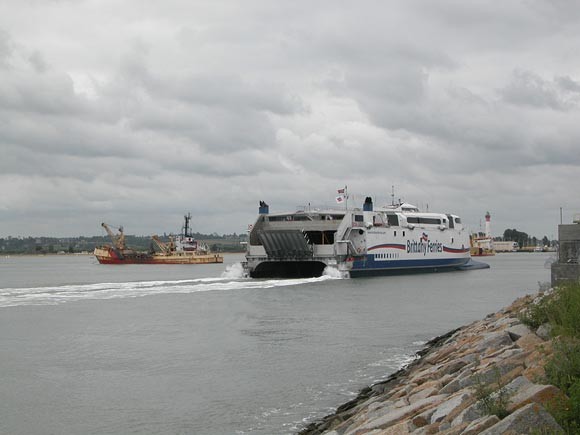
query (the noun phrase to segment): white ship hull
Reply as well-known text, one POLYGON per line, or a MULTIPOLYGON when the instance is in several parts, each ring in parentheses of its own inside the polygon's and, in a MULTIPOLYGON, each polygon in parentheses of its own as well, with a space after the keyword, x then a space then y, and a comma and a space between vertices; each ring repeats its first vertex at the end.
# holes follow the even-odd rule
POLYGON ((261 208, 261 213, 251 229, 244 267, 251 277, 291 277, 320 276, 328 266, 355 277, 361 276, 456 270, 467 268, 471 264, 469 235, 458 216, 438 213, 421 213, 415 207, 405 204, 374 209, 368 197, 362 210, 358 209, 345 211, 330 210, 300 211, 292 213, 270 214, 267 206, 261 208))

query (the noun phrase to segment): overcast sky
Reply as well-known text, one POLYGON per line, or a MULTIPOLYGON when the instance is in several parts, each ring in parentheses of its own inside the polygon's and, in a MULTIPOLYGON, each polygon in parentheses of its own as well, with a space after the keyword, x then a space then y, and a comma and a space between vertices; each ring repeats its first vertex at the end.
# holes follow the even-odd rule
POLYGON ((495 235, 510 227, 540 237, 556 237, 561 206, 567 223, 580 208, 580 3, 564 0, 488 1, 264 1, 0 0, 0 236, 69 236, 102 234, 101 221, 124 226, 126 233, 144 235, 180 230, 184 213, 192 212, 194 229, 206 233, 242 233, 255 218, 260 199, 269 203, 271 211, 289 211, 300 205, 335 205, 337 189, 347 184, 352 204, 360 205, 368 194, 379 204, 389 202, 392 184, 397 197, 433 211, 459 213, 474 231, 490 210, 495 235))

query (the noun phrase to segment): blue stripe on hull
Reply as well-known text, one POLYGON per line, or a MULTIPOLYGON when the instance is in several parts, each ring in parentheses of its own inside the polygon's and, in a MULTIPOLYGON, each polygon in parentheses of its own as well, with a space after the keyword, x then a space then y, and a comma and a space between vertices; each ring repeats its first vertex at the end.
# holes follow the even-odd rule
POLYGON ((367 256, 366 260, 355 261, 350 272, 351 277, 378 275, 386 275, 410 273, 433 272, 454 270, 466 264, 471 259, 467 257, 438 259, 415 259, 405 260, 375 261, 373 256, 367 256))

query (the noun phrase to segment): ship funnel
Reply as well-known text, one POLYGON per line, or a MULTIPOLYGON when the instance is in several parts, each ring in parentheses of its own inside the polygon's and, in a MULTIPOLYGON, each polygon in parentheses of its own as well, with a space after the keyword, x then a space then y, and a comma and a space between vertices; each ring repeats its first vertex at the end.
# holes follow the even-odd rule
POLYGON ((373 205, 372 198, 367 196, 363 205, 363 211, 373 211, 373 205))
POLYGON ((264 201, 260 201, 259 204, 259 214, 263 215, 268 214, 269 214, 269 206, 264 201))

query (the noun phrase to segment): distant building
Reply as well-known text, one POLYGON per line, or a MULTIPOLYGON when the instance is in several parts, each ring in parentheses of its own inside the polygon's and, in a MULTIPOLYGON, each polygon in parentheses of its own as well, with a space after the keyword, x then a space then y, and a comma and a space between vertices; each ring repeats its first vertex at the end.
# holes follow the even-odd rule
POLYGON ((518 243, 514 241, 493 241, 493 247, 496 252, 517 252, 519 248, 518 243))
POLYGON ((576 215, 572 224, 562 224, 558 226, 558 237, 559 241, 558 260, 552 264, 551 271, 551 282, 553 286, 565 281, 580 282, 580 215, 576 215))

